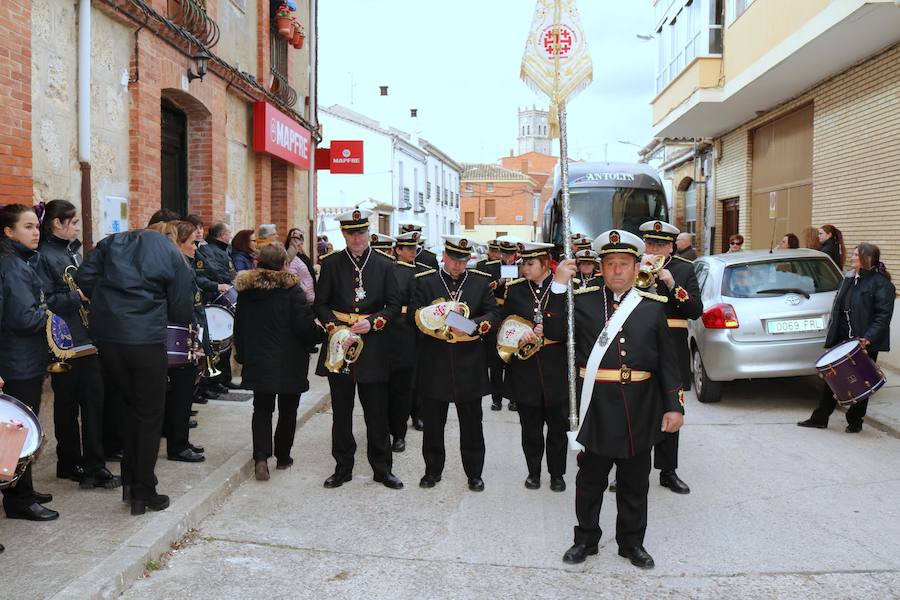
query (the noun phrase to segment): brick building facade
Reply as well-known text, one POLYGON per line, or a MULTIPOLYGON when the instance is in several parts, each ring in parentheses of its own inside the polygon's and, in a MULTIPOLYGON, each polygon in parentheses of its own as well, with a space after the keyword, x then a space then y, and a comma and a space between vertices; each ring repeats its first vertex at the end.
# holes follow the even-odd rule
POLYGON ((461 200, 460 206, 461 234, 479 242, 484 242, 502 235, 513 235, 532 242, 538 234, 540 193, 537 182, 523 173, 491 164, 463 164, 463 171, 460 178, 461 200))

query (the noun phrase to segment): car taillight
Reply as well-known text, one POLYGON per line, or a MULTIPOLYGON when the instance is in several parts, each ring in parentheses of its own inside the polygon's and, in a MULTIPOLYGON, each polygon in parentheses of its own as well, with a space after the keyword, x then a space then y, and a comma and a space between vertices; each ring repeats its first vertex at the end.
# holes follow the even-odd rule
POLYGON ((711 307, 704 311, 702 315, 702 319, 704 326, 708 329, 733 329, 739 327, 738 319, 735 311, 732 305, 723 303, 711 307))

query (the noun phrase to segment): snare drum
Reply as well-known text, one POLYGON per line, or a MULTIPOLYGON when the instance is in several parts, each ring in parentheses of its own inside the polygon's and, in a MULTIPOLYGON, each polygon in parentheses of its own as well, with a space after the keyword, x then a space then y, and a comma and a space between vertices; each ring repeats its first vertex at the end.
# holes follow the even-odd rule
POLYGON ((237 290, 232 286, 228 291, 218 295, 213 301, 213 304, 224 307, 233 313, 236 311, 238 296, 237 290))
POLYGON ((30 408, 15 398, 6 394, 0 393, 0 422, 7 423, 21 423, 26 432, 25 442, 19 454, 19 459, 13 474, 4 474, 0 481, 0 488, 14 486, 16 482, 22 475, 28 465, 36 459, 39 453, 44 437, 40 421, 30 408))
POLYGON ((849 340, 827 351, 819 358, 815 365, 820 377, 826 382, 841 406, 849 407, 871 396, 886 383, 885 375, 864 350, 858 340, 849 340))
POLYGON ((193 327, 188 327, 172 325, 167 325, 167 339, 166 343, 168 362, 169 367, 184 366, 195 363, 195 349, 198 345, 193 327))
POLYGON ((232 312, 222 306, 216 305, 205 305, 205 309, 211 348, 217 353, 228 350, 231 346, 234 327, 234 316, 232 312))

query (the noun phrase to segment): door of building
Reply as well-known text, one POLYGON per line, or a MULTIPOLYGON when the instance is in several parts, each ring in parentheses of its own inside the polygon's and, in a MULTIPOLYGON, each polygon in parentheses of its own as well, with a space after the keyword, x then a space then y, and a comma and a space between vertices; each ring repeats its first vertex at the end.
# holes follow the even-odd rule
POLYGON ((184 217, 188 211, 187 144, 187 119, 185 114, 170 103, 164 100, 161 107, 161 207, 169 209, 184 217))
POLYGON ((729 249, 729 238, 733 235, 739 233, 739 198, 732 198, 723 200, 723 221, 722 244, 722 252, 727 252, 729 249))

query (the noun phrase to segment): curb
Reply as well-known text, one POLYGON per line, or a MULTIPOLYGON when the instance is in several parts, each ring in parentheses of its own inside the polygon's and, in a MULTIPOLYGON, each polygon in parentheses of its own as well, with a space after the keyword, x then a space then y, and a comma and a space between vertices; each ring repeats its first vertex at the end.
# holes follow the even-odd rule
MULTIPOLYGON (((217 509, 220 505, 236 488, 250 477, 253 471, 252 447, 249 443, 172 504, 167 510, 154 514, 141 529, 120 545, 113 553, 90 570, 67 584, 64 588, 52 596, 52 600, 104 600, 117 598, 141 577, 148 562, 169 551, 170 546, 217 509)), ((331 401, 327 389, 321 396, 298 415, 297 428, 301 427, 315 414, 321 412, 331 401)))

